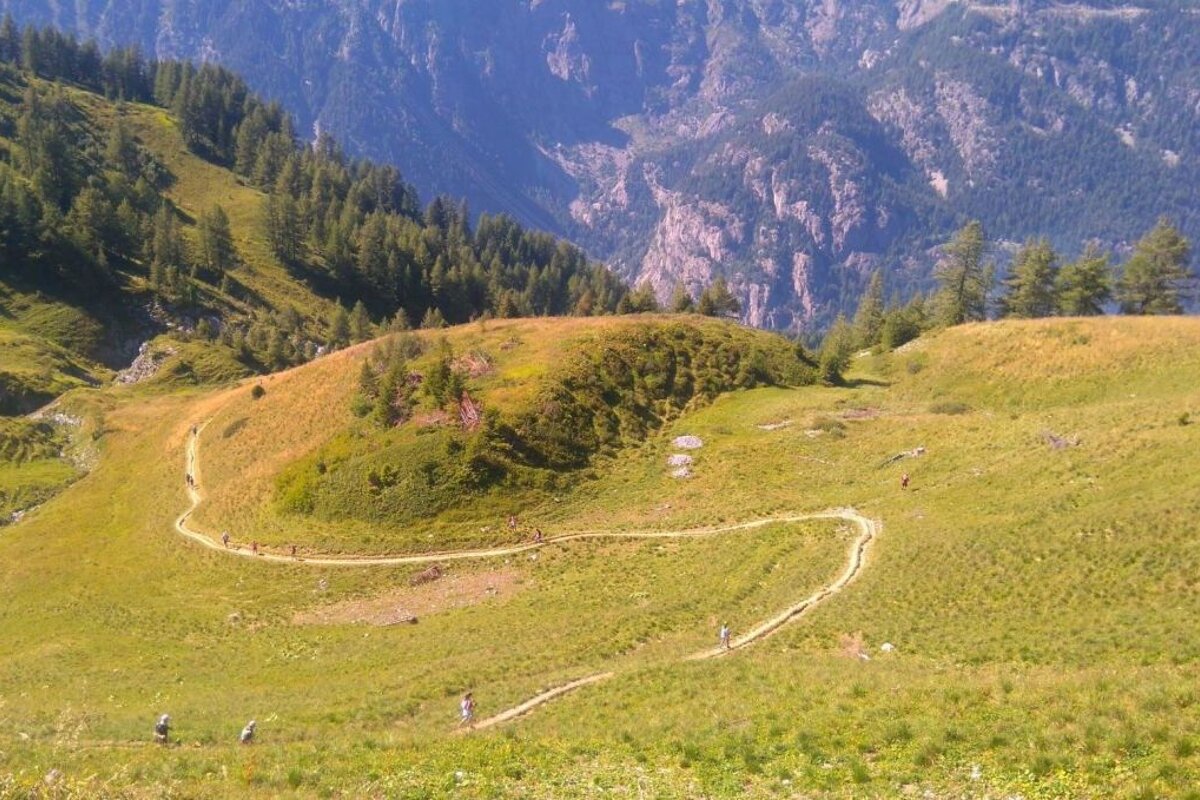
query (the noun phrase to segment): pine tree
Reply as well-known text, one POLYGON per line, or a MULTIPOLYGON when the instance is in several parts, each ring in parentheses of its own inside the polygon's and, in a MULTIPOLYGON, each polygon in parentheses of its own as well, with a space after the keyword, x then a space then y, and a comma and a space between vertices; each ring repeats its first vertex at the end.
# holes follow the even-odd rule
POLYGON ((885 315, 881 333, 881 346, 887 350, 893 350, 918 337, 927 324, 926 304, 924 296, 918 293, 905 306, 891 305, 885 315))
POLYGON ((1053 315, 1058 307, 1056 284, 1058 269, 1058 256, 1045 238, 1035 241, 1027 241, 1015 258, 1010 276, 1003 282, 1007 292, 1000 302, 1004 316, 1023 318, 1041 318, 1053 315))
POLYGON ((719 276, 712 284, 703 291, 697 304, 698 313, 705 316, 720 317, 735 316, 740 313, 740 303, 731 293, 724 278, 719 276))
POLYGON ((350 336, 353 342, 362 342, 372 338, 373 328, 370 317, 363 303, 359 299, 352 310, 349 317, 350 336))
POLYGON ((986 319, 987 294, 991 286, 993 274, 992 266, 983 264, 986 242, 982 224, 978 221, 971 221, 958 232, 935 268, 935 277, 941 287, 936 299, 938 323, 949 326, 986 319))
POLYGON ((329 336, 327 342, 330 349, 338 349, 348 346, 350 339, 350 330, 349 317, 344 307, 339 303, 335 307, 329 322, 329 336))
POLYGON ((695 303, 690 293, 680 280, 674 287, 670 304, 670 309, 672 313, 682 314, 685 313, 693 313, 695 310, 695 303))
POLYGON ((359 392, 364 398, 374 399, 379 394, 379 378, 369 359, 364 359, 359 376, 359 392))
POLYGON ((1195 278, 1190 269, 1191 250, 1189 242, 1165 217, 1137 243, 1133 255, 1127 263, 1117 286, 1117 294, 1123 312, 1129 314, 1182 314, 1184 302, 1194 293, 1195 278))
POLYGON ((3 20, 0 24, 0 62, 11 64, 15 64, 20 61, 20 34, 10 14, 6 13, 3 20))
POLYGON ((648 282, 643 284, 630 294, 628 298, 629 313, 651 313, 658 312, 660 308, 652 286, 648 282))
POLYGON ((854 330, 847 322, 843 316, 839 315, 823 340, 819 353, 819 370, 821 377, 826 383, 835 384, 840 383, 854 353, 856 335, 854 330))
POLYGON ((1109 254, 1100 252, 1095 246, 1090 246, 1077 261, 1064 265, 1058 274, 1057 287, 1059 313, 1066 316, 1091 316, 1103 314, 1105 305, 1112 296, 1112 280, 1109 254))
POLYGON ((111 237, 115 216, 111 203, 101 190, 89 185, 77 195, 67 219, 68 225, 75 239, 85 251, 94 257, 99 257, 111 237))
POLYGON ((880 343, 884 318, 883 289, 883 279, 882 270, 877 269, 872 275, 866 290, 860 299, 853 323, 856 345, 860 348, 871 348, 880 343))
POLYGON ((420 328, 427 329, 446 328, 446 322, 440 310, 434 307, 430 307, 426 312, 422 319, 420 328))
POLYGON ((234 267, 236 260, 236 252, 233 242, 229 219, 223 208, 217 204, 209 211, 201 215, 199 223, 199 254, 198 265, 217 276, 234 267))

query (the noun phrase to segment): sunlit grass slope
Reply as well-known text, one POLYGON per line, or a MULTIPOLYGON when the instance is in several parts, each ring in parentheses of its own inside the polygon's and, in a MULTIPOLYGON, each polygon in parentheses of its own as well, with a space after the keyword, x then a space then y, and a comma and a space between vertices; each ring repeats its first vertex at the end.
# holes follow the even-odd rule
POLYGON ((350 552, 448 548, 461 544, 501 541, 514 535, 503 523, 510 514, 520 514, 528 524, 516 535, 527 536, 532 522, 553 513, 573 485, 603 468, 594 459, 587 470, 526 469, 532 458, 507 455, 536 441, 547 426, 578 453, 611 454, 639 445, 662 424, 738 385, 810 382, 814 371, 783 338, 712 320, 641 317, 496 321, 416 334, 424 351, 410 362, 411 375, 428 375, 449 351, 463 374, 470 397, 496 421, 478 433, 463 432, 454 409, 439 408, 418 390, 410 418, 391 431, 351 413, 362 365, 380 345, 364 345, 260 382, 264 392, 259 398, 244 388, 232 391, 207 420, 200 456, 207 499, 197 514, 196 523, 212 532, 227 530, 244 541, 252 535, 263 543, 350 552), (461 469, 466 455, 475 452, 519 462, 520 475, 488 484, 453 483, 440 477, 461 469), (299 513, 280 500, 303 491, 313 495, 311 513, 299 513), (674 378, 675 391, 660 390, 659 366, 635 363, 657 357, 674 378), (375 476, 389 469, 401 474, 394 488, 381 489, 375 476), (569 422, 546 424, 546 417, 575 402, 569 422), (588 402, 613 414, 593 422, 582 415, 588 402), (656 338, 669 340, 676 356, 662 360, 656 338), (762 362, 761 375, 739 365, 762 362))
POLYGON ((58 768, 81 796, 597 797, 864 797, 1187 798, 1200 786, 1199 633, 1200 513, 1200 321, 1106 319, 980 325, 945 331, 889 356, 860 360, 851 388, 761 389, 727 394, 672 421, 641 445, 621 451, 551 502, 515 512, 548 530, 678 528, 850 505, 884 523, 860 579, 798 624, 728 659, 684 664, 677 657, 712 642, 716 623, 728 617, 736 630, 827 582, 844 567, 846 533, 817 523, 691 541, 554 547, 529 557, 452 568, 479 578, 515 570, 499 594, 398 627, 296 624, 295 613, 403 592, 414 570, 283 567, 224 558, 184 543, 169 528, 185 501, 179 473, 192 421, 213 418, 202 445, 209 513, 243 514, 271 498, 271 476, 296 454, 322 443, 321 415, 290 395, 302 386, 310 405, 336 409, 353 390, 337 380, 354 351, 265 382, 266 396, 253 402, 247 385, 219 394, 153 397, 136 404, 101 395, 106 430, 100 467, 26 521, 0 534, 0 776, 0 793, 22 791, 58 768), (553 684, 605 668, 619 677, 572 694, 503 729, 462 738, 451 735, 457 695, 471 687, 487 715, 553 684), (702 437, 690 480, 671 479, 665 461, 682 433, 702 437), (185 746, 165 750, 144 745, 154 714, 171 712, 185 746), (287 435, 278 447, 261 447, 261 479, 235 442, 273 441, 268 419, 287 435), (235 734, 252 717, 259 720, 261 744, 238 749, 235 734), (252 490, 225 507, 226 469, 252 490), (859 638, 869 660, 845 654, 859 638), (245 416, 237 436, 220 432, 245 416), (886 463, 920 447, 924 455, 886 463))

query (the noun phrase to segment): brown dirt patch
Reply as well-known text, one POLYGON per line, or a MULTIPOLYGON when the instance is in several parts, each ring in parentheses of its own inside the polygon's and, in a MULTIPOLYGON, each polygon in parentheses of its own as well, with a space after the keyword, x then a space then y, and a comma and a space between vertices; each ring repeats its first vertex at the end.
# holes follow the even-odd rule
POLYGON ((293 617, 293 624, 304 625, 361 624, 386 626, 410 622, 442 611, 470 606, 500 598, 509 597, 524 588, 520 574, 516 569, 507 568, 498 570, 445 575, 436 581, 419 585, 398 588, 374 597, 342 601, 321 607, 297 612, 293 617))

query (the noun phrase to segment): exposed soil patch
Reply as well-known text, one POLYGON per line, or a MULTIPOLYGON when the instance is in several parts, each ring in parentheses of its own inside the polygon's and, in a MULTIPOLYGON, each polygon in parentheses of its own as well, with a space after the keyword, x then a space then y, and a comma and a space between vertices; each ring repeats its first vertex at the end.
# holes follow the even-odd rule
POLYGON ((879 417, 881 412, 876 408, 869 407, 865 408, 859 408, 849 409, 845 411, 840 415, 842 419, 849 420, 864 420, 873 419, 879 417))
POLYGON ((374 597, 348 600, 317 608, 297 612, 293 617, 293 624, 305 625, 360 624, 384 626, 414 622, 438 612, 475 605, 494 598, 511 596, 523 587, 518 570, 508 568, 494 571, 448 574, 435 581, 395 589, 374 597))

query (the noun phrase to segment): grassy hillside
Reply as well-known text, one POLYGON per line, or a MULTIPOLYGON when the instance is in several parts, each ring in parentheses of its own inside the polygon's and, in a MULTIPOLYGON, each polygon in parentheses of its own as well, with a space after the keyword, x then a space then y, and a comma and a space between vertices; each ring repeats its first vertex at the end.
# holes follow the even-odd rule
POLYGON ((258 399, 247 388, 235 389, 209 419, 203 441, 204 486, 212 500, 200 508, 196 522, 208 530, 252 531, 263 544, 355 552, 438 548, 522 537, 543 518, 551 519, 562 495, 598 472, 594 460, 640 444, 672 420, 730 390, 766 385, 796 385, 813 382, 816 369, 780 337, 702 318, 624 317, 598 320, 562 319, 499 321, 416 334, 353 349, 260 382, 266 393, 258 399), (399 348, 413 352, 404 373, 424 378, 422 387, 413 391, 406 419, 392 427, 354 415, 363 363, 377 364, 381 353, 399 348), (439 402, 426 391, 440 362, 446 361, 483 417, 477 428, 464 426, 455 402, 439 402), (518 532, 505 529, 504 520, 519 511, 523 524, 518 532))
MULTIPOLYGON (((569 530, 677 529, 852 505, 884 525, 860 579, 795 625, 727 659, 683 664, 677 657, 711 643, 720 620, 740 631, 827 582, 843 568, 847 531, 817 522, 693 540, 556 546, 525 556, 451 565, 443 582, 409 588, 416 567, 342 568, 256 563, 187 545, 170 527, 187 503, 180 473, 191 424, 212 418, 202 437, 203 515, 270 507, 275 476, 338 433, 356 387, 343 379, 370 350, 349 351, 262 383, 267 393, 255 402, 246 385, 219 393, 93 398, 106 423, 98 468, 0 537, 0 776, 0 794, 21 792, 55 768, 80 795, 582 797, 609 794, 673 797, 1194 797, 1200 774, 1197 680, 1200 550, 1195 533, 1200 404, 1200 322, 1193 319, 1101 319, 989 324, 949 330, 888 356, 859 359, 852 388, 770 387, 728 393, 667 419, 642 442, 594 462, 594 478, 569 484, 548 504, 511 509, 551 533, 569 530), (452 735, 458 694, 473 688, 485 716, 559 682, 611 668, 618 677, 561 699, 504 728, 462 738, 452 735), (689 480, 669 477, 673 437, 700 436, 689 480), (184 746, 165 750, 145 745, 155 714, 171 712, 184 746), (352 619, 382 620, 401 609, 418 609, 418 624, 379 627, 352 619), (235 734, 250 717, 260 721, 260 745, 239 749, 235 734), (887 463, 922 446, 924 454, 887 463)), ((551 345, 538 323, 511 323, 531 354, 551 345)), ((500 325, 450 331, 456 341, 505 335, 500 325)), ((494 378, 526 370, 516 347, 494 378)), ((372 544, 355 532, 340 540, 343 547, 372 544)))

